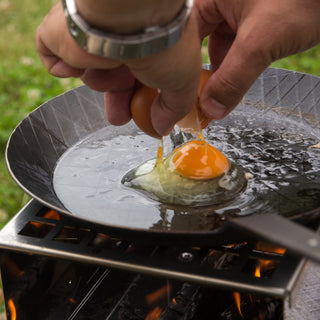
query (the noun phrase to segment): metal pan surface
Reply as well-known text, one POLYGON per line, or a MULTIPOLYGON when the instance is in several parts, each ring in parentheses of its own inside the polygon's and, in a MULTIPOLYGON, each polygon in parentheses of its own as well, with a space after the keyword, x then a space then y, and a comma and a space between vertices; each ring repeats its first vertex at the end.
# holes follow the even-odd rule
MULTIPOLYGON (((320 151, 317 147, 320 135, 320 78, 292 71, 269 68, 256 81, 237 108, 225 119, 211 123, 204 132, 206 139, 225 154, 251 176, 246 191, 234 201, 209 208, 170 207, 149 199, 121 185, 120 180, 126 172, 141 163, 156 156, 157 141, 140 132, 132 122, 122 127, 111 126, 105 119, 103 95, 83 86, 65 93, 43 104, 27 116, 15 129, 8 142, 6 152, 7 166, 13 178, 22 189, 32 197, 47 206, 67 215, 117 231, 143 236, 160 236, 167 239, 190 239, 194 242, 208 236, 213 240, 221 240, 221 233, 232 238, 232 232, 221 228, 229 219, 256 214, 276 214, 286 217, 295 217, 307 211, 320 208, 320 151)), ((168 153, 172 145, 172 139, 165 141, 168 153)))

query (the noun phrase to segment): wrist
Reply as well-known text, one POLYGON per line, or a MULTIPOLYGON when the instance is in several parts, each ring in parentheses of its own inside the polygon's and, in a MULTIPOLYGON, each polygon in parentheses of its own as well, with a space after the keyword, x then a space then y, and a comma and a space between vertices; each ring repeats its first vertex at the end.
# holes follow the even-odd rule
POLYGON ((141 32, 147 28, 153 26, 161 26, 165 25, 174 19, 182 8, 184 6, 185 0, 160 0, 105 0, 75 0, 77 8, 80 14, 89 25, 98 29, 112 33, 128 34, 132 34, 141 32))
MULTIPOLYGON (((113 32, 100 30, 95 28, 87 22, 78 10, 75 0, 62 0, 63 5, 69 31, 74 40, 88 53, 116 60, 126 60, 139 59, 159 53, 175 45, 180 39, 191 14, 193 0, 186 0, 182 8, 172 21, 163 26, 153 25, 146 28, 141 32, 131 34, 124 34, 120 32, 113 32)), ((131 16, 135 17, 134 12, 131 12, 131 16)))

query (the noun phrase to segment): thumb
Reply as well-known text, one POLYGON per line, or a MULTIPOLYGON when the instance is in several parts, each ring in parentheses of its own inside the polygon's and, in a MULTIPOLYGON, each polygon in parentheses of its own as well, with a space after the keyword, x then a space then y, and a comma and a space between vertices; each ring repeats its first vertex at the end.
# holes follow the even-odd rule
POLYGON ((251 50, 244 46, 245 42, 242 43, 236 38, 221 64, 207 81, 200 98, 200 104, 203 112, 208 118, 216 120, 221 119, 230 113, 239 103, 245 94, 258 77, 269 64, 269 59, 267 59, 262 55, 260 50, 252 48, 251 50))
POLYGON ((182 89, 178 91, 174 91, 162 90, 153 103, 151 107, 151 118, 152 124, 154 128, 161 136, 168 135, 172 130, 175 124, 185 116, 192 108, 196 99, 197 93, 197 83, 198 77, 194 77, 196 78, 189 82, 187 87, 182 89))

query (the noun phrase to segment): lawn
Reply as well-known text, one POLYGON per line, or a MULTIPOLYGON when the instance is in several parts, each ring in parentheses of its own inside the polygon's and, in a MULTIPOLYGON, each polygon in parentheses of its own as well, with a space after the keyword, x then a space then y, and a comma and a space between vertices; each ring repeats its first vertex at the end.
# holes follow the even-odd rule
POLYGON ((43 67, 35 51, 34 38, 36 28, 50 8, 54 1, 50 0, 44 0, 37 2, 30 0, 18 1, 20 0, 0 0, 0 108, 1 112, 0 125, 0 227, 4 225, 12 215, 14 215, 28 199, 12 180, 7 171, 4 159, 4 154, 6 143, 10 134, 16 125, 31 111, 37 106, 55 96, 79 84, 81 82, 67 79, 57 79, 49 75, 43 67))
MULTIPOLYGON (((37 2, 30 0, 0 0, 0 112, 0 218, 0 227, 4 225, 29 199, 16 185, 12 180, 7 171, 4 159, 5 148, 8 137, 17 124, 34 108, 53 97, 80 84, 79 80, 57 79, 47 74, 36 54, 34 44, 34 36, 36 28, 54 1, 50 0, 44 0, 37 2)), ((291 69, 314 74, 320 76, 320 46, 301 54, 274 63, 275 67, 291 69)), ((204 49, 204 62, 208 61, 204 49)))

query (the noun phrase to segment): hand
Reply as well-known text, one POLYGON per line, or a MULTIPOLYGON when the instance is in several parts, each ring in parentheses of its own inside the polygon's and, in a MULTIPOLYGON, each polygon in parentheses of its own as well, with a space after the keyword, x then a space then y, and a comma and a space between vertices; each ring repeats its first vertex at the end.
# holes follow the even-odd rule
POLYGON ((209 53, 214 72, 204 88, 201 97, 201 103, 202 109, 206 116, 212 119, 220 119, 227 115, 241 100, 243 96, 263 70, 276 60, 312 47, 320 42, 320 0, 267 0, 196 0, 195 7, 197 14, 198 25, 201 39, 209 34, 209 53))
POLYGON ((153 126, 160 135, 165 135, 170 132, 174 124, 184 116, 191 109, 196 98, 197 90, 201 67, 200 46, 195 16, 192 14, 179 42, 171 48, 159 54, 138 60, 117 61, 89 54, 79 47, 69 34, 66 23, 61 3, 60 2, 53 7, 39 27, 36 36, 36 47, 43 64, 50 74, 59 77, 80 77, 90 87, 96 90, 105 92, 105 101, 107 118, 113 125, 122 125, 131 119, 129 105, 131 97, 136 87, 140 82, 150 87, 159 88, 161 93, 153 104, 151 114, 153 126))

